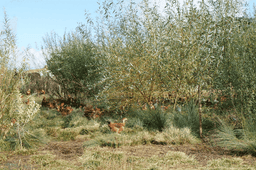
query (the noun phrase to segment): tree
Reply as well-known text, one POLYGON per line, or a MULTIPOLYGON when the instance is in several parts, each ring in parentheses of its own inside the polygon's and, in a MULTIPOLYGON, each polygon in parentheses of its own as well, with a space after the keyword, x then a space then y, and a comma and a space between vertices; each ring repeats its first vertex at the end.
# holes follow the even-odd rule
MULTIPOLYGON (((101 56, 97 51, 97 47, 89 38, 85 39, 80 34, 74 33, 64 34, 62 38, 58 37, 54 33, 50 35, 47 35, 44 39, 45 46, 41 47, 43 48, 46 61, 48 68, 53 74, 57 82, 61 87, 65 95, 69 94, 73 94, 77 95, 81 93, 85 93, 86 97, 91 97, 97 94, 102 87, 99 83, 102 78, 101 72, 103 68, 102 67, 102 60, 101 56)), ((57 95, 61 96, 57 90, 56 92, 57 95)))
MULTIPOLYGON (((161 15, 158 11, 155 6, 149 7, 149 1, 145 0, 140 3, 139 7, 132 2, 127 5, 122 1, 118 1, 115 5, 112 1, 104 1, 99 11, 102 15, 98 25, 94 27, 97 34, 97 41, 101 53, 104 53, 108 61, 108 67, 106 67, 108 88, 105 90, 111 97, 118 94, 122 95, 129 94, 131 98, 124 97, 124 103, 128 100, 136 101, 151 102, 153 97, 160 97, 164 91, 176 93, 175 106, 179 96, 184 96, 188 94, 192 97, 197 89, 200 97, 201 91, 220 93, 225 96, 225 90, 233 88, 242 90, 241 86, 237 86, 240 80, 244 79, 244 75, 249 76, 254 74, 247 72, 246 66, 242 64, 246 62, 242 56, 248 53, 251 58, 254 53, 252 46, 254 38, 249 38, 249 43, 243 41, 255 33, 242 21, 238 21, 237 18, 241 14, 242 2, 229 0, 225 1, 210 1, 206 4, 203 0, 199 2, 199 7, 195 7, 193 1, 187 1, 180 5, 178 1, 168 1, 165 10, 165 15, 161 15), (239 66, 243 68, 241 73, 239 66)), ((199 96, 199 113, 201 116, 200 103, 201 99, 199 96)), ((200 127, 200 135, 202 138, 202 128, 200 127)), ((253 26, 252 20, 249 25, 253 26)), ((252 82, 252 78, 247 80, 252 82)), ((254 59, 248 60, 254 62, 254 59)), ((249 67, 253 72, 253 68, 249 67)))
POLYGON ((0 49, 0 123, 0 140, 1 140, 12 134, 8 133, 14 128, 19 135, 19 139, 20 147, 22 147, 22 138, 20 134, 27 134, 24 130, 24 126, 30 121, 31 121, 38 111, 40 106, 30 99, 32 105, 27 106, 23 103, 19 89, 19 85, 21 84, 21 74, 25 67, 25 63, 23 63, 21 68, 17 69, 14 69, 16 62, 15 64, 17 50, 16 43, 16 37, 11 28, 10 27, 10 22, 5 11, 4 14, 4 20, 3 24, 4 28, 0 34, 0 38, 2 43, 0 49))

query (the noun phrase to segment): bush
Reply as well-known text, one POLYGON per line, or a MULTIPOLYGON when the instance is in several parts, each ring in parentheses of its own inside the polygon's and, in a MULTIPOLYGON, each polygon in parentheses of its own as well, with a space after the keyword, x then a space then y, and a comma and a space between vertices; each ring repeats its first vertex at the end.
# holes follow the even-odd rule
POLYGON ((162 132, 164 128, 168 128, 170 124, 169 123, 169 119, 171 118, 169 113, 162 111, 160 107, 158 107, 154 110, 155 109, 139 110, 134 110, 132 109, 127 112, 132 121, 131 122, 129 118, 128 125, 131 124, 141 126, 149 130, 157 130, 161 132, 162 132))
MULTIPOLYGON (((57 34, 53 34, 50 36, 46 36, 44 40, 46 53, 44 53, 46 61, 48 68, 54 76, 55 80, 60 86, 65 95, 70 94, 74 94, 84 98, 96 96, 103 87, 102 84, 99 84, 102 78, 101 71, 103 69, 101 60, 103 59, 97 51, 96 45, 91 41, 89 37, 85 38, 77 33, 71 33, 69 34, 64 34, 63 39, 59 37, 57 41, 57 34), (81 96, 82 93, 85 96, 81 96)), ((54 93, 58 94, 58 90, 54 93)))
POLYGON ((225 121, 220 120, 222 124, 221 125, 215 136, 214 134, 214 138, 216 138, 217 144, 218 145, 234 151, 234 153, 250 154, 255 155, 256 155, 256 141, 255 132, 254 128, 255 124, 251 124, 251 120, 247 119, 244 119, 244 123, 243 129, 235 129, 233 125, 223 122, 225 121))
MULTIPOLYGON (((193 134, 199 137, 199 123, 198 106, 192 101, 190 101, 182 107, 181 108, 181 112, 174 111, 172 118, 173 125, 179 128, 183 128, 186 127, 190 128, 193 134)), ((209 131, 214 129, 215 125, 215 121, 208 118, 204 118, 203 116, 202 121, 203 133, 207 133, 209 131)))

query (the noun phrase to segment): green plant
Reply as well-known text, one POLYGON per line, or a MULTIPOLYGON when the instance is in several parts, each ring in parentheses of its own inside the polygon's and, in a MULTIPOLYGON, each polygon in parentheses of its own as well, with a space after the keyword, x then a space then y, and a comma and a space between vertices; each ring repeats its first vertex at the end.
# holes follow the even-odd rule
MULTIPOLYGON (((69 34, 64 34, 63 38, 58 37, 56 34, 47 35, 44 39, 44 45, 42 48, 48 52, 45 55, 48 68, 54 76, 56 81, 60 86, 65 95, 72 94, 79 95, 79 97, 88 98, 97 95, 100 90, 102 90, 102 84, 100 84, 102 77, 101 70, 103 69, 101 60, 103 60, 102 56, 97 50, 97 46, 93 42, 88 35, 86 36, 82 36, 73 32, 69 34)), ((56 95, 61 96, 58 90, 53 93, 56 95)))
MULTIPOLYGON (((177 1, 168 1, 164 11, 165 15, 161 15, 154 5, 151 7, 148 0, 143 0, 139 6, 133 3, 127 4, 122 1, 115 3, 109 0, 106 0, 101 4, 99 9, 101 16, 96 25, 93 25, 91 20, 86 12, 88 25, 94 27, 98 38, 97 43, 99 52, 106 56, 107 63, 103 73, 105 77, 106 87, 103 91, 104 96, 111 100, 117 101, 122 107, 127 105, 132 102, 140 102, 149 104, 153 101, 162 97, 165 92, 174 99, 174 110, 180 98, 192 97, 203 90, 210 90, 214 89, 217 93, 221 93, 231 99, 234 94, 239 98, 233 98, 233 104, 230 100, 218 105, 220 109, 227 108, 236 104, 241 104, 241 109, 246 109, 253 113, 254 98, 250 93, 255 87, 254 78, 255 66, 255 51, 253 47, 255 43, 255 18, 250 18, 246 15, 246 11, 242 11, 243 2, 230 0, 224 1, 211 1, 208 3, 200 0, 198 8, 194 8, 194 1, 187 1, 181 4, 177 1), (246 98, 251 99, 246 102, 246 98)), ((202 114, 200 106, 198 110, 199 114, 198 118, 200 129, 200 136, 202 136, 202 114)), ((87 30, 85 24, 78 27, 79 32, 86 36, 87 30)))
MULTIPOLYGON (((176 111, 175 113, 174 111, 171 117, 171 120, 174 126, 181 128, 187 127, 191 129, 192 133, 197 136, 199 136, 199 130, 198 111, 198 106, 193 102, 195 101, 191 101, 181 107, 181 112, 176 111)), ((212 119, 208 117, 204 117, 202 120, 202 124, 203 130, 204 133, 214 129, 215 128, 216 120, 212 119)))
POLYGON ((221 125, 219 129, 214 137, 215 137, 217 141, 217 145, 228 148, 228 149, 238 153, 239 155, 239 152, 244 153, 255 155, 256 151, 256 147, 255 142, 256 140, 254 128, 250 129, 250 127, 255 126, 254 124, 250 124, 250 122, 251 120, 244 119, 244 124, 243 128, 245 129, 234 129, 234 126, 224 122, 225 121, 218 120, 221 121, 221 125))
POLYGON ((168 128, 168 119, 170 119, 170 114, 166 112, 162 111, 162 109, 158 108, 155 109, 139 110, 138 109, 136 117, 137 116, 139 118, 143 125, 143 127, 149 130, 157 130, 161 132, 162 132, 164 128, 168 128))

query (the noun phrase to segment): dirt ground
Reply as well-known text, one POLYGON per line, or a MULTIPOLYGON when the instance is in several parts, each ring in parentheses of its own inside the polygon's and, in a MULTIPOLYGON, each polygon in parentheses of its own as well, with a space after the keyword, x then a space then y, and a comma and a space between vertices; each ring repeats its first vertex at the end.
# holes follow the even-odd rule
MULTIPOLYGON (((178 151, 183 152, 190 156, 192 156, 198 161, 201 166, 206 166, 208 160, 216 159, 226 157, 226 158, 239 157, 243 159, 246 163, 250 164, 254 164, 256 161, 256 157, 247 155, 239 156, 232 153, 219 148, 210 147, 204 144, 198 144, 196 145, 151 145, 129 146, 122 146, 118 148, 114 148, 106 147, 102 148, 102 150, 111 151, 121 151, 127 154, 127 156, 150 157, 153 155, 157 155, 160 157, 164 156, 168 151, 178 151)), ((79 157, 83 155, 83 141, 68 141, 64 142, 50 142, 45 146, 38 148, 38 151, 48 151, 53 154, 56 155, 56 159, 63 159, 67 161, 71 161, 79 166, 80 162, 77 161, 79 157)), ((19 155, 8 152, 8 158, 6 162, 2 162, 0 169, 16 169, 22 167, 22 169, 39 169, 35 166, 31 166, 29 162, 29 156, 19 155)), ((7 152, 1 152, 6 155, 7 155, 7 152)))

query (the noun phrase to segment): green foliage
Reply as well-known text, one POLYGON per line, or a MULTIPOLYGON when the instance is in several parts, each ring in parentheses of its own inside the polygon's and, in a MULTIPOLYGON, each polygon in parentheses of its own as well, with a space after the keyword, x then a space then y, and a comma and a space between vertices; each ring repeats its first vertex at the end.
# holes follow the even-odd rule
POLYGON ((41 165, 42 167, 46 167, 50 165, 51 164, 55 163, 54 159, 55 157, 55 156, 51 154, 47 154, 45 155, 35 155, 31 156, 31 163, 33 163, 41 165))
POLYGON ((0 47, 0 107, 1 105, 0 114, 0 138, 5 137, 7 133, 8 133, 12 126, 11 121, 13 114, 12 112, 15 108, 16 97, 18 92, 17 91, 20 81, 20 73, 17 71, 21 71, 25 68, 21 68, 20 70, 14 70, 15 64, 12 60, 16 59, 17 46, 16 48, 16 39, 15 35, 11 29, 10 26, 10 22, 7 16, 6 12, 4 12, 4 20, 3 24, 4 28, 3 29, 0 33, 0 42, 1 40, 0 47))
MULTIPOLYGON (((174 111, 171 119, 173 124, 173 125, 179 128, 183 128, 186 127, 190 128, 193 134, 197 136, 199 136, 199 120, 198 111, 198 107, 199 106, 195 105, 194 101, 191 101, 181 107, 181 112, 175 111, 175 113, 174 111)), ((203 131, 206 132, 207 132, 214 129, 215 127, 215 121, 216 120, 204 117, 203 116, 202 123, 203 131)))
POLYGON ((41 110, 37 116, 36 114, 36 116, 32 122, 30 122, 29 126, 32 128, 41 128, 56 127, 60 127, 64 122, 60 113, 54 110, 43 110, 41 107, 41 110))
POLYGON ((11 143, 6 140, 2 139, 0 139, 0 150, 1 152, 4 151, 12 150, 11 145, 11 143))
POLYGON ((44 130, 42 129, 29 129, 28 127, 24 127, 19 133, 16 132, 18 128, 19 127, 14 127, 14 129, 12 129, 8 135, 5 140, 2 141, 1 145, 3 145, 3 150, 7 151, 11 150, 15 150, 20 149, 20 150, 27 149, 34 149, 39 146, 48 142, 49 140, 44 130))
POLYGON ((90 151, 85 151, 85 154, 82 156, 86 159, 83 162, 83 164, 84 168, 89 169, 94 168, 106 168, 104 162, 111 162, 116 161, 116 163, 115 164, 120 166, 122 161, 123 161, 124 154, 122 152, 118 153, 119 152, 114 153, 110 152, 103 152, 97 151, 94 153, 90 151))
POLYGON ((78 134, 77 131, 73 130, 61 130, 57 133, 59 133, 57 139, 60 139, 58 140, 64 141, 75 140, 75 138, 78 134))
MULTIPOLYGON (((213 90, 219 97, 218 109, 220 114, 224 110, 237 106, 237 112, 248 115, 248 114, 255 115, 255 74, 255 45, 256 41, 255 26, 255 17, 250 19, 243 8, 244 3, 240 1, 229 0, 225 1, 211 1, 207 3, 201 0, 197 8, 194 7, 194 1, 187 1, 180 5, 179 1, 168 1, 164 9, 165 15, 160 14, 160 13, 153 4, 152 8, 147 0, 142 1, 139 5, 132 2, 128 4, 120 0, 116 3, 106 0, 101 5, 99 9, 101 16, 94 26, 88 17, 88 25, 81 25, 78 29, 81 33, 86 32, 85 26, 92 26, 95 30, 98 45, 100 53, 104 54, 108 60, 104 74, 107 86, 104 90, 105 97, 119 102, 121 106, 125 105, 130 102, 138 102, 149 103, 154 99, 158 99, 163 97, 163 92, 176 92, 175 105, 176 107, 178 96, 192 96, 196 94, 198 84, 205 91, 213 90), (223 102, 219 100, 221 96, 226 96, 227 100, 223 102)), ((199 127, 197 123, 193 125, 184 115, 176 115, 176 117, 181 124, 183 120, 192 126, 194 130, 199 127)), ((211 129, 214 126, 210 120, 206 119, 202 122, 207 129, 211 129), (210 127, 206 127, 209 123, 210 127)), ((195 118, 197 112, 192 112, 193 122, 198 122, 195 118)))
POLYGON ((61 119, 64 121, 62 125, 60 126, 63 128, 73 128, 83 126, 88 124, 90 122, 84 117, 84 113, 80 111, 76 110, 75 109, 72 113, 72 114, 66 116, 61 119))
POLYGON ((25 155, 23 156, 27 155, 31 155, 36 154, 39 152, 35 149, 28 149, 30 150, 26 149, 17 149, 19 150, 15 150, 14 153, 14 154, 21 155, 25 155))
POLYGON ((136 118, 137 119, 132 119, 133 123, 131 122, 130 124, 130 118, 127 124, 128 128, 129 126, 129 124, 137 125, 149 130, 157 130, 161 132, 162 132, 164 128, 168 128, 169 124, 169 119, 171 118, 169 113, 162 111, 163 110, 159 107, 158 107, 155 109, 149 109, 149 105, 147 110, 131 110, 127 112, 127 115, 132 118, 136 118))
POLYGON ((7 159, 8 158, 4 155, 0 155, 0 163, 2 163, 6 161, 7 159))
POLYGON ((25 59, 21 65, 20 69, 13 69, 17 66, 16 59, 16 55, 18 51, 16 45, 16 38, 10 27, 10 22, 7 16, 6 12, 4 12, 4 23, 3 21, 4 29, 0 33, 1 44, 0 51, 0 107, 1 105, 0 114, 0 123, 1 121, 0 130, 0 139, 4 139, 4 149, 13 149, 25 147, 27 148, 36 146, 37 144, 41 142, 34 134, 29 132, 25 127, 36 115, 40 107, 31 97, 29 105, 24 104, 19 90, 21 84, 23 84, 22 77, 22 72, 25 68, 25 59))
POLYGON ((64 120, 63 124, 62 125, 63 130, 64 129, 68 127, 70 122, 72 119, 72 115, 68 115, 63 118, 64 120))
MULTIPOLYGON (((82 91, 86 97, 90 97, 96 95, 102 87, 99 83, 102 78, 101 72, 102 68, 102 62, 103 58, 97 51, 96 45, 91 41, 89 37, 85 38, 77 33, 72 33, 68 34, 65 34, 62 39, 55 34, 47 35, 44 39, 45 44, 44 49, 46 50, 45 55, 48 68, 52 73, 55 77, 56 81, 61 87, 66 96, 68 94, 72 94, 79 95, 82 91)), ((59 96, 58 91, 54 92, 59 96)))
POLYGON ((227 148, 234 151, 235 152, 249 153, 255 155, 256 151, 256 147, 255 142, 256 142, 255 131, 255 124, 251 124, 251 120, 247 119, 244 119, 244 129, 234 129, 234 127, 233 126, 222 121, 222 124, 216 135, 217 143, 219 146, 227 148))

